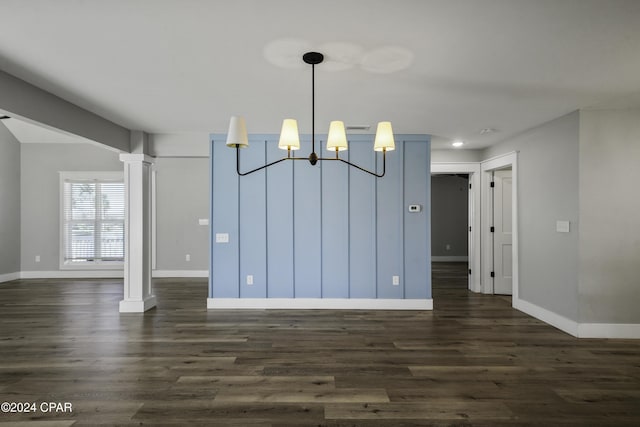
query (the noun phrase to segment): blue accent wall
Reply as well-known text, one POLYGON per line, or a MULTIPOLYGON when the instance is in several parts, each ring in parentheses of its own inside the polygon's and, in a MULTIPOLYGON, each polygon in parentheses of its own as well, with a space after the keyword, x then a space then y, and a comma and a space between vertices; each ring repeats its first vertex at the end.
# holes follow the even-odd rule
MULTIPOLYGON (((377 178, 339 162, 320 162, 314 167, 306 161, 286 161, 244 177, 236 175, 236 150, 225 146, 226 135, 212 134, 211 139, 211 251, 209 289, 209 298, 342 298, 431 299, 430 210, 430 137, 426 135, 395 135, 397 150, 387 153, 386 177, 377 178), (216 233, 229 233, 229 243, 216 243, 216 233), (409 213, 409 204, 421 204, 422 212, 409 213), (392 276, 400 276, 399 287, 392 284, 392 276), (247 275, 253 275, 253 286, 246 283, 247 275)), ((249 135, 250 148, 240 150, 240 169, 245 171, 286 156, 286 152, 277 148, 278 135, 249 135)), ((349 137, 349 150, 339 156, 365 168, 382 170, 382 154, 373 152, 373 135, 357 135, 349 137)), ((293 153, 305 158, 310 151, 310 136, 301 136, 301 150, 293 153)), ((324 136, 317 136, 321 149, 316 150, 321 157, 334 157, 323 148, 324 136)))

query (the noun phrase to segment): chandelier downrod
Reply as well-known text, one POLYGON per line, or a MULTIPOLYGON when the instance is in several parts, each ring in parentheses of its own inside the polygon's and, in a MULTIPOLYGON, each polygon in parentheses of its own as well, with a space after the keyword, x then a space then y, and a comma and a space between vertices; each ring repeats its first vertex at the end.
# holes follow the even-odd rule
POLYGON ((324 55, 320 53, 316 52, 308 52, 303 55, 303 61, 308 64, 312 66, 312 107, 312 151, 309 157, 309 161, 311 165, 315 165, 318 161, 318 157, 315 151, 315 65, 322 63, 324 59, 324 55))

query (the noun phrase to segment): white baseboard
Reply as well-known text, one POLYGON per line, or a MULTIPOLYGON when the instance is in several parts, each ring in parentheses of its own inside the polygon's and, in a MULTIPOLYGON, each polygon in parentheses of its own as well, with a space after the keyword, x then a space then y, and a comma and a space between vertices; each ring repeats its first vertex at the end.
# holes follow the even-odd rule
POLYGON ((579 323, 540 307, 534 304, 521 300, 513 300, 513 307, 557 328, 573 336, 581 338, 620 339, 640 339, 640 324, 616 324, 594 323, 579 323))
POLYGON ((520 299, 513 299, 513 307, 527 314, 553 326, 573 336, 578 337, 578 323, 572 320, 531 303, 520 299))
POLYGON ((153 278, 208 278, 209 273, 208 270, 153 270, 152 275, 153 278))
POLYGON ((578 325, 578 338, 600 338, 623 339, 640 339, 640 324, 615 324, 593 323, 583 323, 578 325))
POLYGON ((0 283, 16 280, 20 279, 20 273, 18 272, 14 272, 16 273, 0 274, 0 283))
MULTIPOLYGON (((61 270, 57 271, 22 271, 22 272, 0 275, 0 283, 5 281, 21 279, 62 279, 85 278, 123 278, 124 274, 122 270, 61 270)), ((208 278, 208 270, 155 270, 151 273, 153 278, 208 278)))
POLYGON ((143 300, 121 300, 119 304, 119 313, 143 313, 148 310, 156 306, 156 296, 150 296, 143 300))
POLYGON ((86 278, 123 278, 125 273, 121 270, 60 270, 58 271, 23 271, 19 273, 21 279, 63 279, 86 278))
POLYGON ((207 298, 207 309, 330 309, 371 310, 433 310, 433 299, 360 299, 356 298, 350 299, 295 298, 207 298))
POLYGON ((431 258, 432 262, 468 262, 468 256, 432 256, 431 258))

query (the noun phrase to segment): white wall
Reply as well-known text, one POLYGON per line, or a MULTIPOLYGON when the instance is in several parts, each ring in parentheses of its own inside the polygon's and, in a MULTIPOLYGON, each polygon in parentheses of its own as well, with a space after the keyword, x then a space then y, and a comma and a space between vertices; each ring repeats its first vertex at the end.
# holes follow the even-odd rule
POLYGON ((157 258, 156 270, 196 270, 203 271, 208 270, 209 250, 208 226, 199 225, 198 219, 209 219, 209 158, 155 158, 155 166, 157 171, 156 186, 156 208, 157 238, 156 242, 157 258), (190 262, 185 260, 187 253, 191 258, 190 262))
POLYGON ((485 159, 483 150, 450 149, 445 150, 431 150, 431 162, 434 163, 463 162, 479 162, 485 159))
POLYGON ((640 276, 638 268, 640 257, 640 110, 611 110, 607 111, 580 111, 580 251, 579 320, 583 323, 631 323, 640 324, 640 276))
POLYGON ((20 272, 20 144, 0 121, 0 282, 11 279, 10 275, 20 272))
POLYGON ((21 144, 21 271, 59 271, 60 216, 59 207, 59 171, 123 171, 123 165, 115 152, 89 144, 64 144, 35 143, 31 144, 21 144), (35 262, 35 255, 40 255, 40 262, 35 262))
MULTIPOLYGON (((123 164, 115 152, 89 144, 68 144, 38 143, 20 145, 15 141, 16 151, 21 149, 21 165, 17 159, 15 165, 21 176, 21 187, 15 179, 16 199, 20 200, 19 187, 22 191, 21 210, 21 226, 12 225, 18 244, 14 247, 22 249, 15 255, 17 267, 14 271, 59 271, 59 171, 123 171, 123 164), (35 255, 40 255, 42 261, 35 263, 35 255)), ((157 257, 156 270, 173 272, 177 270, 196 270, 200 272, 208 270, 209 249, 208 238, 208 227, 199 225, 198 218, 209 218, 208 158, 157 158, 155 163, 157 181, 156 186, 157 257), (185 261, 185 254, 190 254, 191 261, 185 261)), ((11 169, 2 167, 0 174, 6 173, 11 169)), ((2 155, 0 161, 10 158, 2 155)), ((19 225, 20 215, 17 221, 11 221, 19 225)), ((0 150, 6 146, 3 141, 0 150)), ((5 247, 4 239, 0 249, 5 247)))
POLYGON ((485 150, 484 158, 488 159, 507 152, 518 151, 519 269, 519 298, 574 322, 578 320, 578 286, 579 274, 578 255, 579 201, 579 112, 574 112, 527 131, 505 142, 485 150), (570 220, 572 228, 570 233, 556 233, 557 220, 570 220))

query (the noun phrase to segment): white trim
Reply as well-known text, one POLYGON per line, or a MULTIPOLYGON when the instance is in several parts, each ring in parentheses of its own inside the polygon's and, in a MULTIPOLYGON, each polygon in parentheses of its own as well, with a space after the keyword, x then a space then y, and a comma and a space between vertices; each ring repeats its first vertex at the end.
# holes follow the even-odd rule
MULTIPOLYGON (((124 273, 122 268, 119 270, 72 270, 50 271, 26 271, 8 274, 4 275, 0 275, 0 282, 22 279, 32 279, 63 278, 75 279, 76 278, 124 278, 124 273)), ((154 270, 152 274, 152 278, 208 278, 208 270, 154 270)))
POLYGON ((148 310, 156 306, 156 297, 154 295, 146 297, 144 300, 121 300, 119 304, 119 313, 143 313, 148 310))
POLYGON ((480 171, 479 166, 481 162, 433 162, 430 169, 432 174, 464 173, 476 173, 480 171))
POLYGON ((623 339, 640 339, 640 324, 615 324, 593 323, 583 323, 578 325, 578 338, 600 338, 623 339))
MULTIPOLYGON (((520 152, 518 151, 512 151, 503 154, 497 155, 488 159, 483 160, 479 163, 490 165, 492 165, 494 161, 495 163, 499 165, 503 164, 505 160, 502 158, 509 157, 516 155, 520 152)), ((488 166, 491 168, 501 167, 499 166, 488 166)))
POLYGON ((19 273, 21 279, 65 279, 88 278, 123 278, 124 276, 123 269, 119 270, 75 270, 53 271, 23 271, 19 273))
POLYGON ((207 309, 214 309, 326 309, 375 310, 433 310, 433 299, 333 299, 309 298, 207 298, 207 309))
POLYGON ((640 339, 640 324, 621 324, 593 323, 579 323, 529 302, 520 299, 514 302, 513 307, 525 313, 578 338, 618 339, 640 339))
POLYGON ((209 274, 208 270, 153 270, 152 275, 153 278, 208 278, 209 274))
POLYGON ((64 229, 65 217, 65 205, 64 190, 65 180, 91 180, 121 182, 124 184, 124 171, 59 171, 59 228, 59 240, 58 245, 59 249, 58 260, 60 270, 85 270, 124 269, 124 261, 120 262, 107 262, 104 266, 99 262, 91 262, 84 265, 76 265, 65 262, 64 229))
POLYGON ((152 253, 151 246, 152 242, 151 213, 152 204, 151 183, 152 158, 143 154, 120 154, 120 160, 124 161, 125 203, 125 254, 124 277, 124 297, 120 304, 120 312, 142 312, 154 306, 155 302, 152 279, 152 253))
POLYGON ((518 151, 513 151, 481 162, 482 194, 482 205, 484 206, 482 216, 481 237, 483 244, 483 254, 482 259, 483 293, 493 294, 493 280, 490 276, 493 266, 493 258, 489 255, 493 253, 493 243, 489 231, 492 205, 489 199, 490 195, 490 180, 488 175, 494 170, 511 167, 512 171, 512 222, 513 226, 512 241, 513 252, 512 257, 512 306, 516 308, 516 304, 519 300, 519 244, 518 185, 518 151))
POLYGON ((124 174, 123 171, 59 171, 60 180, 66 179, 73 180, 90 180, 113 181, 122 182, 124 178, 124 174))
POLYGON ((86 263, 65 263, 59 266, 60 270, 66 270, 89 271, 94 270, 98 271, 107 270, 123 270, 124 266, 124 261, 91 261, 86 263))
POLYGON ((431 262, 467 262, 468 260, 468 256, 432 256, 431 260, 433 261, 431 262))
POLYGON ((468 288, 474 292, 482 292, 481 257, 481 181, 480 176, 481 166, 481 162, 435 162, 430 165, 431 174, 456 173, 469 173, 469 181, 472 186, 473 205, 469 205, 469 216, 473 220, 469 221, 472 228, 471 238, 473 243, 469 246, 467 259, 472 273, 469 277, 469 283, 468 288))
POLYGON ((153 165, 151 171, 151 239, 151 255, 152 259, 151 266, 152 270, 155 270, 157 266, 157 198, 157 171, 153 165))
POLYGON ((0 283, 16 280, 19 280, 20 278, 20 273, 18 272, 14 272, 16 273, 0 274, 0 283))
POLYGON ((540 320, 565 332, 573 336, 578 337, 579 325, 577 322, 555 313, 529 302, 520 299, 518 300, 513 299, 513 307, 531 316, 540 320))
POLYGON ((150 164, 153 164, 155 159, 154 157, 145 154, 141 154, 135 153, 136 154, 124 153, 119 154, 119 160, 126 163, 129 162, 142 162, 150 164))

